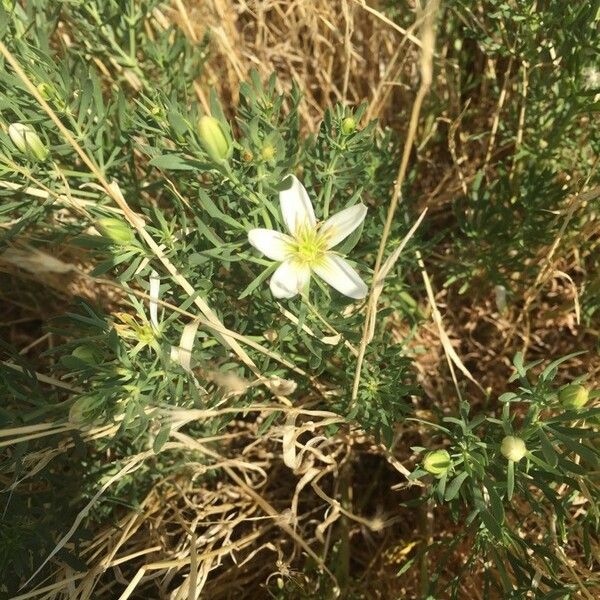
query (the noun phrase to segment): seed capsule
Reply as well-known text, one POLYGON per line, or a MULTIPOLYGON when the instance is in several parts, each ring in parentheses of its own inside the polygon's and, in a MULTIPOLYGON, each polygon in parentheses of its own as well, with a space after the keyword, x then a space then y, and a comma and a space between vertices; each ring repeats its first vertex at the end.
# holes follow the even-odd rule
POLYGON ((52 88, 49 84, 45 83, 41 83, 36 86, 36 87, 38 91, 44 100, 48 101, 52 96, 52 92, 53 92, 52 88))
POLYGON ((34 160, 43 161, 47 158, 49 151, 35 131, 31 126, 20 123, 13 123, 8 128, 8 133, 14 145, 18 150, 29 158, 34 160))
POLYGON ((91 412, 97 407, 97 401, 93 398, 84 396, 77 399, 74 404, 70 407, 69 414, 69 422, 73 424, 80 424, 89 419, 91 412))
POLYGON ((501 452, 505 458, 518 463, 526 454, 527 450, 525 443, 521 438, 514 436, 507 436, 503 438, 501 445, 501 452))
POLYGON ((589 396, 589 392, 583 385, 571 384, 561 389, 559 393, 559 400, 564 408, 577 410, 583 407, 588 402, 589 396))
POLYGON ((204 115, 198 120, 198 128, 200 141, 204 149, 211 159, 216 162, 220 162, 227 159, 231 153, 232 147, 230 140, 221 123, 212 116, 204 115))
POLYGON ((438 478, 442 477, 447 472, 451 465, 451 459, 449 453, 445 450, 436 450, 428 453, 423 460, 423 468, 429 473, 438 478))

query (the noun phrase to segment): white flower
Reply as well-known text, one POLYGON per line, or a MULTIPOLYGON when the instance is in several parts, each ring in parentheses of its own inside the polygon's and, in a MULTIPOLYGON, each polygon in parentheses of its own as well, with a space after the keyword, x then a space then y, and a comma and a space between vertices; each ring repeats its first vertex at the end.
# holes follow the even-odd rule
POLYGON ((270 259, 281 262, 271 278, 270 287, 274 296, 278 298, 291 298, 297 294, 308 290, 311 274, 315 274, 344 295, 356 299, 363 299, 369 290, 356 271, 337 253, 331 250, 356 229, 364 220, 367 210, 366 205, 358 204, 343 210, 320 224, 317 223, 313 208, 305 188, 296 177, 291 176, 292 184, 290 188, 282 191, 279 196, 282 216, 290 235, 267 229, 254 229, 248 232, 248 239, 252 245, 270 259))

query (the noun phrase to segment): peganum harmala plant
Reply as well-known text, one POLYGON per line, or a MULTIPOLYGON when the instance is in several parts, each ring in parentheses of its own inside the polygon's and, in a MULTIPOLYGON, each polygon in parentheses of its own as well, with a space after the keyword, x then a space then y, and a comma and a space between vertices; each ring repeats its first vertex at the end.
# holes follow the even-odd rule
MULTIPOLYGON (((334 411, 339 419, 325 431, 331 437, 357 426, 393 448, 399 424, 413 424, 417 388, 410 334, 427 314, 419 308, 415 249, 428 261, 432 235, 415 234, 395 268, 396 279, 387 283, 372 340, 367 348, 355 402, 350 396, 369 286, 399 155, 399 139, 365 120, 366 104, 353 109, 340 103, 328 109, 315 136, 302 133, 297 111, 303 92, 293 83, 288 93, 277 93, 275 75, 264 83, 254 71, 248 82, 241 82, 239 103, 224 106, 215 91, 196 94, 195 79, 207 58, 206 41, 194 46, 164 17, 165 3, 157 0, 3 3, 0 13, 2 45, 0 141, 2 255, 24 269, 66 269, 100 291, 76 302, 44 328, 57 342, 34 361, 25 360, 16 348, 6 347, 6 361, 0 365, 3 392, 10 400, 0 413, 3 428, 21 432, 9 441, 1 468, 7 491, 2 523, 4 595, 12 595, 52 574, 54 560, 83 573, 92 566, 81 550, 97 525, 116 522, 123 506, 137 509, 156 480, 184 471, 189 462, 201 464, 208 488, 216 460, 169 444, 176 433, 200 439, 221 434, 233 419, 264 402, 271 410, 260 424, 260 435, 283 425, 289 406, 334 411), (409 333, 402 338, 386 323, 399 315, 410 320, 409 333), (198 423, 177 419, 192 410, 214 410, 214 417, 198 423), (87 519, 63 544, 63 536, 83 508, 87 519), (121 475, 131 457, 147 456, 142 468, 121 475), (109 482, 111 495, 97 502, 96 493, 109 482), (65 511, 45 510, 59 502, 65 511)), ((597 411, 581 388, 553 389, 556 362, 531 383, 521 359, 516 359, 519 392, 501 396, 501 416, 472 415, 469 403, 461 402, 458 416, 425 423, 437 432, 412 480, 426 480, 425 492, 410 506, 444 503, 454 520, 466 516, 461 538, 471 536, 474 546, 464 566, 494 563, 484 574, 484 588, 509 596, 559 597, 572 592, 562 576, 570 527, 584 543, 585 564, 593 567, 592 540, 597 536, 597 451, 594 440, 597 411), (521 534, 520 523, 525 523, 538 538, 521 534), (585 515, 573 508, 588 502, 585 515)), ((403 240, 417 214, 407 188, 402 217, 392 223, 391 247, 403 240)), ((431 561, 426 593, 459 593, 462 572, 449 583, 431 561)), ((506 216, 506 207, 489 203, 466 216, 491 228, 506 216)), ((518 262, 505 248, 540 223, 537 215, 493 251, 518 262)), ((461 276, 471 268, 471 256, 457 230, 461 276)), ((525 173, 518 176, 526 197, 537 182, 525 173)), ((506 181, 487 186, 484 193, 502 195, 506 181)), ((346 537, 343 529, 333 534, 340 549, 346 537)), ((558 196, 558 186, 548 183, 546 195, 558 196)), ((544 168, 554 167, 554 146, 544 168)), ((348 485, 338 495, 348 501, 348 485)))
MULTIPOLYGON (((452 545, 459 544, 463 538, 471 539, 472 548, 462 567, 467 570, 478 561, 491 561, 496 569, 485 572, 485 588, 505 597, 516 597, 540 586, 537 597, 558 597, 575 593, 577 588, 561 584, 560 572, 568 565, 573 548, 573 539, 589 540, 597 537, 600 515, 597 502, 599 481, 597 476, 600 454, 597 446, 599 409, 588 405, 588 400, 600 396, 599 391, 589 391, 581 377, 569 384, 557 388, 554 383, 560 365, 573 356, 567 356, 550 363, 535 377, 531 374, 541 361, 524 364, 521 353, 514 357, 515 372, 511 380, 519 383, 517 390, 500 395, 500 417, 481 412, 473 416, 468 403, 462 400, 457 416, 442 416, 439 422, 425 424, 434 430, 435 443, 442 447, 428 452, 410 478, 428 480, 428 494, 433 502, 447 507, 454 520, 464 519, 464 529, 452 545), (583 504, 588 508, 584 511, 578 510, 583 504)), ((584 555, 589 570, 597 569, 597 559, 589 543, 584 542, 584 555)), ((455 598, 458 592, 461 577, 459 572, 449 588, 455 598)), ((441 591, 436 573, 430 579, 430 593, 441 591)), ((414 447, 414 451, 423 452, 426 448, 414 447)))

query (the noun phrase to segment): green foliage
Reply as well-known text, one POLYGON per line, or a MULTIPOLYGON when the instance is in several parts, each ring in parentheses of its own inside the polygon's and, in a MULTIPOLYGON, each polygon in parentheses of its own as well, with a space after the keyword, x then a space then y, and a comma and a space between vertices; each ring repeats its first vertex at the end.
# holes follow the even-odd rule
MULTIPOLYGON (((214 372, 246 379, 253 373, 233 359, 218 334, 202 327, 182 349, 195 295, 201 297, 230 329, 269 348, 279 360, 248 348, 250 359, 271 377, 291 377, 285 362, 307 373, 296 379, 299 398, 311 393, 313 377, 342 391, 338 407, 391 443, 394 422, 406 412, 406 398, 413 389, 409 360, 391 348, 370 354, 357 405, 349 409, 353 361, 344 343, 358 344, 362 316, 341 295, 325 285, 313 285, 309 300, 276 301, 265 282, 274 268, 248 246, 247 231, 254 227, 285 229, 276 196, 289 172, 299 172, 313 199, 319 220, 363 198, 371 198, 372 218, 339 249, 364 264, 375 247, 390 180, 378 174, 389 161, 390 137, 375 139, 375 123, 362 123, 366 105, 353 112, 339 105, 328 111, 317 138, 300 136, 297 108, 301 95, 295 86, 287 96, 276 93, 274 75, 264 86, 255 72, 240 88, 240 105, 229 119, 214 92, 210 97, 210 112, 233 144, 225 162, 207 147, 192 83, 203 61, 203 45, 192 49, 178 29, 164 29, 151 15, 160 2, 147 0, 126 3, 106 2, 37 3, 1 9, 7 43, 44 99, 107 180, 116 180, 132 208, 143 216, 146 231, 195 292, 190 298, 95 182, 78 156, 7 64, 0 72, 0 93, 3 99, 0 172, 4 184, 1 217, 6 226, 2 242, 7 245, 24 238, 38 250, 61 241, 94 263, 93 276, 110 278, 126 293, 130 309, 110 312, 82 300, 48 329, 60 342, 42 358, 47 375, 66 382, 72 392, 50 403, 32 374, 36 367, 24 363, 21 376, 6 367, 3 392, 13 399, 2 412, 7 428, 46 419, 80 430, 116 424, 114 433, 92 444, 77 442, 88 454, 78 463, 85 481, 78 490, 64 488, 74 509, 91 498, 98 485, 119 470, 119 461, 151 447, 161 457, 113 486, 110 501, 95 506, 89 518, 105 521, 120 504, 136 505, 158 472, 164 476, 174 453, 161 454, 170 432, 169 409, 202 408, 228 403, 241 409, 265 395, 255 387, 233 396, 215 381, 214 372), (32 125, 49 151, 46 162, 37 165, 13 145, 5 130, 14 121, 32 125), (137 296, 135 289, 152 293, 150 279, 158 280, 157 302, 166 299, 177 311, 158 305, 154 322, 148 300, 137 296), (50 192, 44 199, 32 198, 26 187, 50 192), (116 460, 105 464, 100 457, 108 447, 116 460), (340 337, 334 344, 324 342, 333 329, 340 337), (189 369, 185 367, 180 354, 191 350, 189 369), (71 24, 68 33, 57 30, 59 21, 71 24)), ((21 539, 21 553, 5 555, 4 572, 17 581, 34 572, 67 525, 67 515, 49 515, 41 538, 32 529, 37 513, 14 501, 9 504, 13 521, 5 537, 21 539)), ((43 438, 26 447, 18 442, 3 467, 18 476, 20 455, 41 451, 50 440, 43 438)), ((207 425, 207 431, 216 432, 228 422, 220 417, 207 425)), ((50 477, 63 458, 43 469, 38 477, 50 477)))
MULTIPOLYGON (((456 110, 466 110, 460 121, 464 151, 475 166, 467 190, 454 205, 458 228, 453 236, 451 274, 447 283, 459 282, 463 293, 474 281, 505 285, 514 298, 535 279, 540 253, 557 237, 574 195, 580 192, 586 183, 593 185, 599 182, 596 161, 600 147, 597 123, 598 113, 597 89, 590 87, 590 71, 600 48, 596 32, 599 18, 597 2, 569 3, 508 3, 500 0, 482 2, 486 14, 483 22, 472 3, 457 1, 448 9, 457 16, 441 33, 452 37, 450 60, 456 65, 456 78, 449 83, 451 96, 471 97, 482 95, 498 125, 494 142, 490 133, 481 130, 474 108, 461 104, 456 110), (495 78, 490 77, 490 68, 495 69, 495 78)), ((596 217, 597 204, 578 201, 574 217, 569 222, 557 256, 567 257, 575 250, 587 258, 588 244, 581 234, 596 217)), ((588 258, 595 271, 598 266, 592 252, 588 258)))
MULTIPOLYGON (((410 506, 434 504, 464 526, 446 553, 466 539, 472 550, 449 583, 438 569, 429 574, 427 595, 458 598, 465 571, 481 563, 495 566, 485 570, 484 592, 507 598, 558 598, 576 593, 562 576, 570 535, 582 546, 587 566, 595 565, 589 541, 598 537, 598 392, 590 392, 588 402, 560 399, 562 387, 554 381, 565 356, 544 367, 515 356, 515 388, 481 411, 474 402, 461 401, 457 413, 429 420, 413 409, 424 392, 418 385, 413 339, 427 315, 414 250, 440 270, 440 280, 469 294, 502 284, 515 299, 539 274, 539 259, 561 232, 574 193, 597 181, 598 128, 591 127, 599 106, 588 72, 597 50, 592 31, 599 17, 594 3, 540 3, 538 11, 526 4, 485 1, 483 16, 467 2, 449 3, 439 32, 454 69, 447 86, 427 108, 426 122, 432 123, 441 102, 457 100, 462 115, 463 98, 486 90, 486 105, 497 108, 506 76, 509 101, 500 109, 495 146, 488 161, 479 115, 465 112, 466 146, 474 155, 469 181, 442 219, 428 223, 412 238, 386 282, 377 319, 353 401, 356 361, 362 342, 365 302, 349 299, 314 277, 307 297, 275 299, 267 284, 277 265, 250 247, 247 231, 255 228, 286 229, 277 198, 291 172, 303 181, 320 221, 361 201, 369 207, 365 223, 334 249, 347 256, 369 285, 404 139, 366 119, 367 107, 331 106, 315 135, 303 135, 298 112, 303 93, 294 83, 287 94, 278 93, 275 74, 264 83, 255 71, 240 87, 239 103, 225 106, 212 90, 207 112, 196 99, 195 81, 207 58, 207 39, 194 46, 155 13, 166 6, 161 0, 75 0, 60 3, 37 0, 0 5, 0 27, 5 43, 45 101, 108 183, 114 181, 140 222, 119 209, 7 62, 0 67, 0 251, 18 246, 52 255, 56 246, 93 270, 81 278, 104 287, 94 301, 81 299, 44 329, 54 337, 53 347, 31 362, 3 342, 6 362, 0 363, 0 425, 5 429, 40 426, 40 435, 9 438, 0 465, 6 496, 0 528, 0 594, 13 595, 40 566, 79 513, 107 480, 116 476, 132 455, 149 454, 141 467, 116 480, 109 493, 86 513, 85 525, 55 557, 77 570, 85 568, 77 549, 90 528, 115 522, 123 505, 136 510, 154 484, 189 461, 211 461, 169 446, 175 411, 229 407, 247 415, 250 405, 276 403, 273 380, 293 390, 292 404, 332 411, 394 449, 400 425, 426 427, 431 443, 413 450, 445 461, 419 466, 410 478, 424 482, 424 494, 410 506), (11 139, 9 126, 23 122, 40 136, 35 153, 11 139), (524 457, 501 451, 507 435, 524 440, 524 457), (243 361, 232 350, 231 331, 245 352, 243 361), (582 497, 590 503, 586 513, 575 508, 582 497), (210 318, 197 305, 213 309, 210 318), (496 77, 485 71, 493 62, 496 77)), ((583 315, 590 321, 597 315, 600 282, 593 224, 598 215, 594 195, 569 216, 559 256, 566 258, 577 249, 590 280, 582 295, 583 315)), ((386 253, 395 249, 414 221, 426 159, 410 170, 386 253)), ((310 597, 316 586, 275 578, 268 587, 274 597, 310 597)), ((199 425, 186 422, 180 429, 198 437, 220 433, 237 414, 233 411, 199 425)), ((441 139, 434 128, 415 152, 419 160, 441 139)), ((261 425, 261 433, 284 422, 278 407, 261 425)), ((408 26, 408 13, 393 3, 388 16, 408 26)), ((323 585, 324 576, 306 567, 305 576, 323 585)), ((46 565, 36 583, 53 572, 46 565)), ((412 558, 399 574, 414 568, 412 558)))
MULTIPOLYGON (((544 565, 544 584, 556 591, 563 589, 558 574, 565 556, 561 547, 575 535, 580 539, 598 536, 600 521, 597 504, 592 503, 589 511, 574 518, 573 513, 579 497, 597 498, 598 488, 596 473, 600 459, 595 424, 600 412, 598 408, 565 409, 558 399, 559 391, 553 384, 559 365, 572 357, 567 356, 548 364, 536 379, 529 374, 540 361, 524 365, 522 355, 518 354, 514 358, 515 374, 512 379, 519 382, 518 390, 502 394, 499 399, 501 407, 499 416, 480 414, 472 417, 468 402, 461 402, 458 415, 442 417, 440 423, 427 423, 433 429, 437 444, 443 445, 451 456, 451 468, 438 479, 432 479, 421 466, 412 473, 411 478, 429 480, 428 492, 437 503, 446 504, 455 520, 464 519, 466 527, 460 536, 475 535, 476 542, 465 567, 479 555, 495 562, 498 569, 499 580, 490 579, 490 583, 504 595, 510 594, 515 580, 522 591, 527 589, 537 570, 531 561, 531 553, 544 565), (515 436, 525 443, 525 456, 520 461, 507 460, 502 442, 505 436, 515 436), (533 518, 529 532, 521 526, 533 518)), ((457 593, 460 575, 453 582, 453 593, 457 593)), ((437 589, 435 574, 431 581, 432 591, 437 589)), ((546 597, 541 592, 534 597, 546 597)))

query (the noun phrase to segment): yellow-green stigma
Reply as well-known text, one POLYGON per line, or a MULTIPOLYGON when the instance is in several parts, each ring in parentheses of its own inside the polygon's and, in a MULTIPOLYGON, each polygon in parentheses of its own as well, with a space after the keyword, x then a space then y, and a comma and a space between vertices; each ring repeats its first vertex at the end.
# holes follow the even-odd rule
POLYGON ((326 245, 326 241, 314 228, 303 226, 297 228, 294 242, 290 243, 290 252, 291 258, 300 264, 308 266, 313 266, 321 261, 325 255, 327 249, 326 245))

